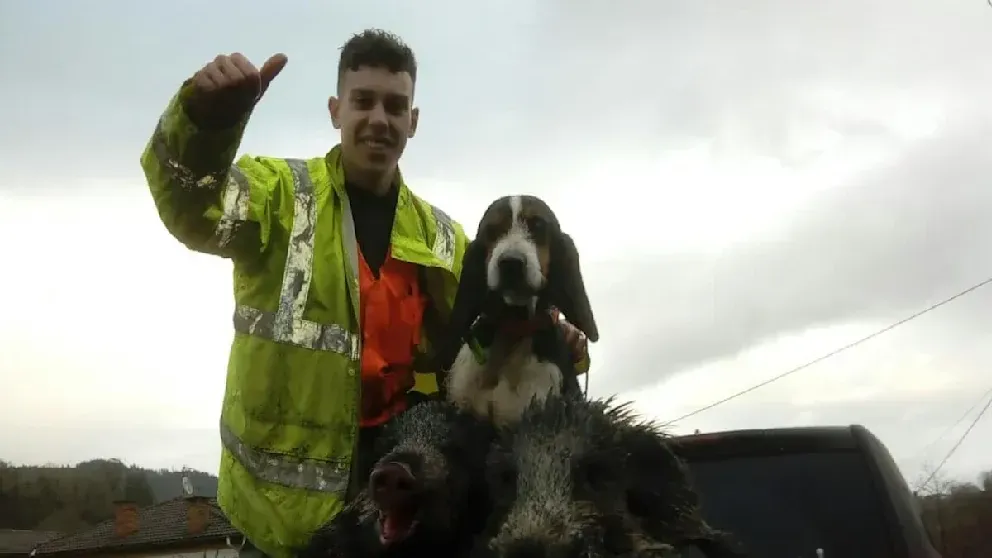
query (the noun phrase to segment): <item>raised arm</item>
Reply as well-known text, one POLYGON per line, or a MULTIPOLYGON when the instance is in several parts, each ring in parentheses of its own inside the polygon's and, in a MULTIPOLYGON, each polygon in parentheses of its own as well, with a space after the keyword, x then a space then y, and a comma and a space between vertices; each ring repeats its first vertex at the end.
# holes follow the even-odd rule
POLYGON ((234 164, 235 156, 252 109, 271 81, 286 63, 285 55, 274 56, 258 71, 240 54, 218 57, 185 83, 171 101, 158 123, 140 161, 161 220, 171 234, 192 250, 232 258, 249 258, 265 249, 275 203, 274 194, 279 185, 277 172, 267 160, 243 156, 234 164))

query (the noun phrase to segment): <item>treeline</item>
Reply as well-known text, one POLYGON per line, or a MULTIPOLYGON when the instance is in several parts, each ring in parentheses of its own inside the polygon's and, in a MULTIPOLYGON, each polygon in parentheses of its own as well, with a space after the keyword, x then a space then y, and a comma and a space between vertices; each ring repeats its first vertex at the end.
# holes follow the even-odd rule
POLYGON ((197 471, 152 470, 127 465, 116 459, 98 459, 80 463, 74 466, 16 466, 0 461, 0 528, 70 532, 91 526, 113 517, 113 502, 120 500, 128 500, 146 506, 183 495, 182 478, 184 474, 190 477, 196 495, 216 496, 217 477, 197 471))
POLYGON ((992 557, 992 478, 992 470, 981 475, 978 483, 942 482, 920 497, 922 505, 924 520, 934 545, 944 558, 985 558, 992 557))
MULTIPOLYGON (((0 460, 0 528, 66 532, 80 530, 113 517, 113 501, 130 500, 143 507, 181 496, 183 492, 182 476, 188 476, 197 495, 216 496, 217 480, 215 476, 197 471, 152 470, 126 465, 117 460, 96 459, 71 466, 12 466, 0 460)), ((935 545, 944 558, 987 558, 992 556, 992 470, 981 476, 977 483, 938 482, 931 484, 931 489, 919 496, 924 521, 935 545)))

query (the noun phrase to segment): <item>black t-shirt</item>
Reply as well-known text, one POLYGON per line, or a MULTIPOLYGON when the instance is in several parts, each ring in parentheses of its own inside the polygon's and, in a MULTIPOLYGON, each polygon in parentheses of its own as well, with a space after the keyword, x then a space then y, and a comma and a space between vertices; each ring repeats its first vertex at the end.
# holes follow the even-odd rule
POLYGON ((387 194, 381 197, 357 187, 346 185, 354 222, 356 239, 365 260, 375 277, 378 278, 380 269, 384 263, 387 251, 390 245, 391 233, 395 217, 398 199, 398 188, 394 185, 387 194))

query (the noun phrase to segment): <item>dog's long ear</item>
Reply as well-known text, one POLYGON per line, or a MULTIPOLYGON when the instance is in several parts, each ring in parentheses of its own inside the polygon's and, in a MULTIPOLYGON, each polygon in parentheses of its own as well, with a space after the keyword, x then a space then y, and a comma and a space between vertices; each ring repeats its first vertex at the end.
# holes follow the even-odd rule
POLYGON ((561 232, 552 244, 550 270, 548 281, 551 302, 564 313, 566 318, 583 332, 591 342, 599 340, 598 330, 584 284, 581 272, 578 252, 574 242, 570 236, 561 232))
POLYGON ((482 311, 483 304, 488 292, 486 261, 487 247, 481 242, 477 240, 468 244, 462 263, 462 269, 458 287, 447 327, 447 335, 438 352, 439 365, 445 370, 449 370, 472 326, 482 311))

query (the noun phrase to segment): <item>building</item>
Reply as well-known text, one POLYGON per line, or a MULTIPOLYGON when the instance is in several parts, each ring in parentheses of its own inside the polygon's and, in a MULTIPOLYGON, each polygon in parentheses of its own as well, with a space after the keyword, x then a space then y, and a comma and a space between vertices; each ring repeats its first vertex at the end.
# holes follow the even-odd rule
POLYGON ((90 529, 57 537, 39 544, 25 554, 39 558, 101 557, 118 558, 160 557, 165 558, 234 558, 243 539, 222 514, 214 499, 200 496, 185 496, 140 509, 132 502, 115 502, 115 517, 90 529))
POLYGON ((15 530, 11 529, 0 529, 0 557, 27 556, 34 548, 43 543, 60 536, 60 533, 49 531, 15 530))

